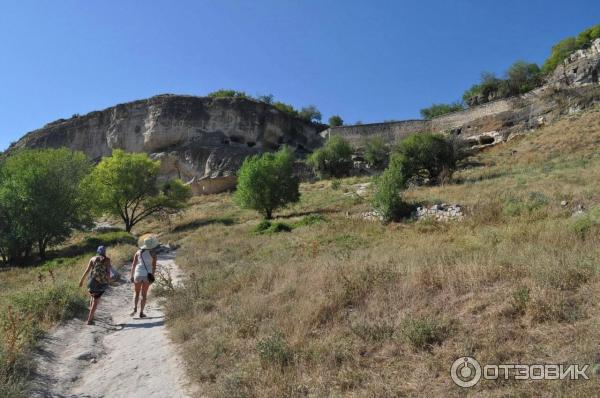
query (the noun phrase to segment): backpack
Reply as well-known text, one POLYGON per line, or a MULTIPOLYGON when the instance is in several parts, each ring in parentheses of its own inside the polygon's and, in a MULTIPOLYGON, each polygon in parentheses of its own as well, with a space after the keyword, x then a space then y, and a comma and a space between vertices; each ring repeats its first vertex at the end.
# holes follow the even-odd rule
POLYGON ((92 271, 91 269, 90 278, 99 284, 108 284, 108 279, 106 267, 105 263, 106 257, 98 256, 93 260, 92 271))

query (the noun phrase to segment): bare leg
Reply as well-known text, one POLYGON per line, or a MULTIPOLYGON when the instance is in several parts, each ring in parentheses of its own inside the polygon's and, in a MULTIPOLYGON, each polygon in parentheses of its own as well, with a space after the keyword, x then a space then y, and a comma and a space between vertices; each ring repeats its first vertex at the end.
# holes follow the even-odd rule
POLYGON ((140 317, 144 314, 144 310, 146 302, 148 289, 149 289, 150 285, 148 281, 144 281, 143 283, 142 281, 142 288, 141 293, 142 295, 140 309, 140 317))
POLYGON ((100 300, 100 298, 98 297, 96 298, 92 297, 91 305, 89 315, 87 321, 87 325, 92 324, 97 307, 100 300))
MULTIPOLYGON (((137 311, 139 298, 141 289, 142 289, 142 284, 141 282, 139 283, 134 283, 134 309, 131 315, 135 315, 135 314, 137 311)), ((143 311, 143 306, 142 309, 143 311)))

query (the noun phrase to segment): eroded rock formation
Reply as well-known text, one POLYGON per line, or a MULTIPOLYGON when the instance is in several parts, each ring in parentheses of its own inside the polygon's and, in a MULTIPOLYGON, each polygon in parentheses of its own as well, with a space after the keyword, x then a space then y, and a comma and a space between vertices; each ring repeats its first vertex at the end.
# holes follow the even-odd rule
POLYGON ((91 159, 98 160, 111 154, 113 149, 119 148, 131 152, 144 152, 162 161, 162 176, 166 178, 177 177, 190 184, 196 194, 219 192, 235 186, 235 173, 246 156, 264 151, 275 150, 285 144, 300 154, 312 151, 321 145, 322 139, 319 133, 325 127, 290 116, 265 103, 241 98, 213 98, 171 95, 161 95, 147 99, 126 103, 66 120, 62 119, 51 123, 26 135, 9 149, 67 147, 85 152, 91 159))

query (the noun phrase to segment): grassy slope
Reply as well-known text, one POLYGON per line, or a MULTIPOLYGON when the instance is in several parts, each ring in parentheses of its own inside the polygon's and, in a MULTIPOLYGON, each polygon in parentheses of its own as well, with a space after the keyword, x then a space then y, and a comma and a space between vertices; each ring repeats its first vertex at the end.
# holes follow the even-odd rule
MULTIPOLYGON (((193 207, 177 219, 168 239, 182 243, 178 261, 191 277, 171 298, 168 312, 173 338, 183 345, 190 375, 208 396, 397 396, 418 394, 459 396, 467 392, 451 384, 448 368, 458 356, 473 355, 483 363, 599 363, 597 342, 600 338, 599 277, 600 242, 595 217, 571 218, 571 208, 579 203, 590 209, 600 202, 600 113, 592 110, 582 116, 568 119, 493 148, 470 159, 482 165, 456 173, 456 183, 441 187, 423 187, 406 192, 407 199, 417 202, 456 202, 467 206, 469 215, 464 223, 409 222, 384 226, 352 217, 369 208, 367 201, 345 193, 357 179, 344 180, 336 191, 328 181, 302 186, 302 202, 280 214, 282 221, 291 222, 314 211, 325 215, 327 221, 294 229, 291 233, 257 235, 251 232, 260 219, 253 213, 236 209, 227 194, 196 198, 193 207), (559 205, 562 200, 570 201, 566 208, 559 205)), ((586 382, 483 382, 468 392, 496 396, 513 395, 534 396, 564 393, 573 396, 591 396, 599 389, 597 379, 586 382)))

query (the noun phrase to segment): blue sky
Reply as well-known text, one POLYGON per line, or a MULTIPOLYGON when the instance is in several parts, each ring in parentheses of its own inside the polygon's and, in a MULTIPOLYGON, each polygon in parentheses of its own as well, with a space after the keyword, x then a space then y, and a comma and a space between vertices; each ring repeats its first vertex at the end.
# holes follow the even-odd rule
POLYGON ((542 63, 555 42, 600 22, 600 1, 494 1, 490 0, 404 1, 311 0, 115 1, 62 1, 0 0, 0 150, 29 131, 56 119, 162 93, 201 95, 219 88, 234 88, 253 94, 274 94, 276 98, 299 107, 315 103, 325 118, 339 113, 347 123, 418 118, 420 109, 433 103, 458 100, 464 90, 477 81, 482 71, 501 73, 516 59, 542 63))

